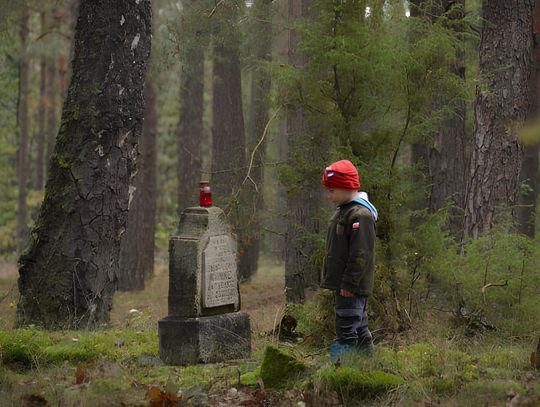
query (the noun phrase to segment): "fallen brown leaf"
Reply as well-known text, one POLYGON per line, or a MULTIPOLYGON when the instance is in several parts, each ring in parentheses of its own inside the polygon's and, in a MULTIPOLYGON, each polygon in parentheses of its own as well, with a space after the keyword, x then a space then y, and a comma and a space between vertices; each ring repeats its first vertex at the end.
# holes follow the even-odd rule
POLYGON ((80 384, 84 381, 85 377, 84 367, 83 366, 82 362, 78 362, 77 364, 76 371, 76 384, 80 384))

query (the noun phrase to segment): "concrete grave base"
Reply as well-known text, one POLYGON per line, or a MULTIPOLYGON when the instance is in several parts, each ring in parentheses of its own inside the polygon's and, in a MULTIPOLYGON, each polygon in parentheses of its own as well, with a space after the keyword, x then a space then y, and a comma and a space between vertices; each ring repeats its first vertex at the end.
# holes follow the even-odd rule
POLYGON ((232 359, 249 358, 251 353, 250 317, 244 312, 234 312, 218 315, 192 318, 168 316, 158 322, 159 344, 159 356, 167 365, 184 365, 200 363, 213 363, 232 359))

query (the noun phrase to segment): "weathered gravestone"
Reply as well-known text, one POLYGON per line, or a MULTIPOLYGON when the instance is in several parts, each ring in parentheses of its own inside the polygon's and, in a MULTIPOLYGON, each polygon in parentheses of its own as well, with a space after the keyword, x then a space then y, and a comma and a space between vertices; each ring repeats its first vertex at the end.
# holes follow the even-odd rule
POLYGON ((160 358, 167 364, 176 365, 217 362, 232 359, 249 357, 251 350, 250 322, 248 315, 240 311, 240 299, 237 275, 236 244, 222 210, 216 207, 195 207, 187 209, 182 213, 177 236, 171 236, 169 243, 169 279, 168 316, 158 322, 160 358))

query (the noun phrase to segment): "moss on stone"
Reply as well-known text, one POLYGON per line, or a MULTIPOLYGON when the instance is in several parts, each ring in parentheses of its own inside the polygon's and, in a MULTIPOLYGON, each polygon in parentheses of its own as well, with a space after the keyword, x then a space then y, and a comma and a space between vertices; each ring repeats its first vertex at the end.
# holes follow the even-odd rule
POLYGON ((327 367, 320 371, 321 386, 329 390, 334 390, 343 397, 344 400, 353 397, 367 398, 380 395, 404 383, 404 378, 381 371, 362 371, 347 367, 336 368, 332 367, 327 367))
POLYGON ((259 379, 261 376, 260 366, 256 370, 249 372, 246 373, 241 375, 240 380, 241 384, 247 386, 257 386, 258 384, 259 379))
POLYGON ((306 365, 285 351, 272 345, 268 345, 265 350, 260 370, 260 376, 262 379, 265 386, 271 388, 285 388, 302 373, 306 370, 306 365))

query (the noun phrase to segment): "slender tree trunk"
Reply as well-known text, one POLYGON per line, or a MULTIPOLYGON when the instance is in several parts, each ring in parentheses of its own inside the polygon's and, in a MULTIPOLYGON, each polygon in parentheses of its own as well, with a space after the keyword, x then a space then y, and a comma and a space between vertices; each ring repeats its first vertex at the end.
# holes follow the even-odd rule
MULTIPOLYGON (((219 21, 214 34, 213 90, 212 147, 212 185, 214 201, 219 206, 224 207, 238 240, 238 254, 239 260, 244 255, 246 244, 246 235, 248 228, 245 200, 247 190, 241 185, 246 173, 246 147, 242 101, 240 58, 239 52, 240 40, 237 26, 238 14, 234 7, 220 9, 219 21)), ((242 282, 246 278, 239 273, 239 278, 242 282)))
POLYGON ((156 96, 153 82, 147 78, 145 88, 145 113, 140 148, 140 154, 137 164, 137 173, 134 179, 134 186, 125 233, 123 235, 121 243, 119 264, 118 289, 122 291, 128 291, 143 290, 145 286, 145 279, 153 275, 155 237, 156 189, 156 148, 157 126, 156 96))
POLYGON ((19 68, 19 94, 18 115, 19 137, 18 164, 18 197, 17 228, 18 246, 21 250, 26 243, 28 231, 26 222, 27 214, 27 206, 26 202, 27 192, 28 165, 29 153, 29 103, 30 81, 30 64, 28 54, 29 18, 29 11, 25 6, 20 22, 20 32, 21 50, 19 68))
POLYGON ((252 44, 252 51, 255 58, 255 66, 252 73, 250 86, 248 136, 248 166, 253 158, 250 174, 251 182, 244 187, 248 189, 248 195, 250 199, 247 203, 249 210, 250 227, 247 234, 247 239, 244 254, 239 260, 239 272, 242 278, 246 280, 255 274, 258 267, 261 233, 261 213, 263 206, 263 191, 264 161, 266 149, 266 140, 267 136, 264 132, 269 119, 267 100, 269 96, 271 83, 268 68, 264 64, 271 60, 272 37, 271 14, 271 0, 256 0, 251 8, 253 24, 250 36, 252 44))
MULTIPOLYGON (((45 155, 46 133, 46 117, 48 100, 47 102, 47 90, 48 80, 47 75, 48 71, 47 66, 47 58, 42 56, 40 63, 40 84, 39 93, 37 137, 36 150, 36 173, 34 187, 37 191, 43 189, 44 185, 45 155)), ((42 32, 46 32, 48 29, 47 16, 43 11, 41 14, 41 22, 42 32)))
POLYGON ((495 223, 496 210, 501 206, 513 206, 516 202, 516 196, 523 153, 517 138, 517 130, 528 114, 531 104, 530 80, 532 71, 532 53, 533 49, 532 20, 533 9, 532 1, 514 0, 484 0, 482 9, 483 25, 480 50, 480 68, 484 86, 477 88, 475 107, 475 135, 468 187, 466 198, 465 231, 474 238, 489 232, 495 223))
MULTIPOLYGON (((517 215, 520 233, 533 238, 535 237, 536 205, 537 205, 539 182, 539 156, 540 150, 538 142, 533 144, 524 146, 524 155, 520 173, 520 184, 524 187, 519 197, 517 215)), ((531 90, 532 94, 532 104, 530 116, 537 118, 540 104, 540 44, 537 42, 540 35, 540 0, 534 0, 533 32, 535 36, 534 51, 533 55, 534 65, 532 84, 531 90)))
MULTIPOLYGON (((428 209, 432 214, 450 203, 453 207, 450 211, 450 227, 456 237, 460 238, 463 221, 462 214, 463 201, 466 183, 465 174, 465 135, 466 101, 454 98, 454 100, 439 99, 434 101, 435 108, 447 105, 451 108, 451 113, 444 118, 434 138, 432 147, 428 147, 425 143, 417 142, 412 145, 412 162, 420 166, 420 170, 423 175, 418 181, 429 186, 427 197, 421 199, 417 204, 416 209, 428 209)), ((428 18, 434 21, 446 13, 447 18, 454 21, 453 30, 460 30, 460 25, 455 22, 464 17, 464 0, 425 1, 416 0, 410 2, 411 10, 411 16, 428 18)), ((456 62, 451 68, 451 72, 465 80, 465 67, 462 52, 457 51, 456 62)))
MULTIPOLYGON (((285 285, 287 302, 304 302, 306 288, 318 286, 319 280, 319 271, 313 263, 311 256, 315 252, 315 247, 304 239, 306 233, 318 233, 320 229, 317 213, 321 207, 322 194, 319 180, 310 180, 287 192, 287 213, 288 217, 285 241, 285 285)), ((287 110, 287 140, 288 162, 294 169, 296 157, 300 156, 308 162, 313 162, 314 147, 307 139, 308 127, 305 115, 301 107, 297 106, 287 110)), ((301 40, 301 33, 296 29, 290 29, 289 34, 289 49, 288 54, 289 64, 300 70, 307 62, 307 56, 298 51, 298 46, 301 40)), ((293 26, 298 18, 308 17, 310 13, 309 9, 312 4, 312 0, 289 0, 289 26, 293 26)))
POLYGON ((137 1, 119 0, 113 2, 82 0, 76 30, 72 77, 63 111, 62 122, 52 160, 43 203, 27 250, 20 258, 19 290, 21 295, 17 310, 17 326, 34 324, 48 328, 75 328, 90 327, 108 321, 118 273, 118 261, 121 237, 125 230, 129 206, 133 192, 132 179, 136 169, 137 147, 142 129, 144 106, 143 88, 151 38, 151 15, 150 0, 137 1))
POLYGON ((532 238, 536 237, 535 236, 536 206, 538 195, 538 187, 539 177, 538 173, 539 161, 539 145, 536 143, 532 145, 525 145, 523 148, 523 159, 520 171, 520 184, 523 188, 518 200, 517 218, 519 227, 519 232, 532 238))
MULTIPOLYGON (((57 132, 57 124, 58 110, 61 110, 61 104, 58 87, 58 73, 55 58, 53 57, 47 60, 47 85, 46 100, 47 102, 45 116, 46 120, 45 155, 45 163, 49 163, 54 150, 55 140, 55 136, 57 132)), ((47 164, 44 169, 48 171, 47 164)), ((46 175, 48 178, 48 173, 46 175)))
POLYGON ((213 101, 213 121, 212 132, 213 136, 212 149, 212 187, 216 202, 220 205, 233 206, 237 204, 230 201, 233 193, 237 192, 245 170, 245 139, 242 100, 240 64, 238 44, 232 44, 236 39, 227 38, 224 42, 215 42, 214 47, 214 59, 213 70, 214 74, 213 101))
MULTIPOLYGON (((201 176, 202 165, 201 158, 201 141, 203 136, 204 90, 204 57, 206 46, 206 40, 202 41, 194 30, 184 33, 184 41, 182 57, 182 68, 180 82, 180 113, 177 134, 178 163, 177 167, 178 193, 178 209, 180 213, 184 208, 198 205, 198 187, 201 176)), ((194 5, 191 0, 185 4, 185 14, 192 13, 191 9, 194 5)), ((185 18, 193 18, 193 16, 186 15, 185 18)))
POLYGON ((143 137, 141 145, 141 158, 144 170, 141 176, 141 184, 142 197, 141 202, 142 214, 141 245, 140 249, 141 253, 140 267, 146 280, 154 275, 155 239, 156 220, 157 184, 157 152, 158 122, 157 99, 156 90, 152 80, 147 80, 145 88, 145 118, 143 130, 143 137))
MULTIPOLYGON (((429 199, 429 210, 433 213, 450 203, 452 207, 449 213, 450 217, 449 221, 451 230, 456 238, 460 239, 462 235, 464 197, 466 184, 465 131, 466 109, 466 101, 462 98, 453 98, 453 100, 441 100, 437 102, 443 105, 448 105, 452 112, 444 117, 438 132, 435 137, 435 142, 433 147, 429 149, 429 168, 431 189, 429 199)), ((459 33, 461 29, 458 21, 464 18, 465 10, 465 0, 443 0, 440 6, 438 15, 445 13, 447 18, 453 22, 453 29, 459 33)), ((456 61, 451 68, 451 73, 465 81, 465 64, 463 52, 458 50, 456 54, 456 61)))

